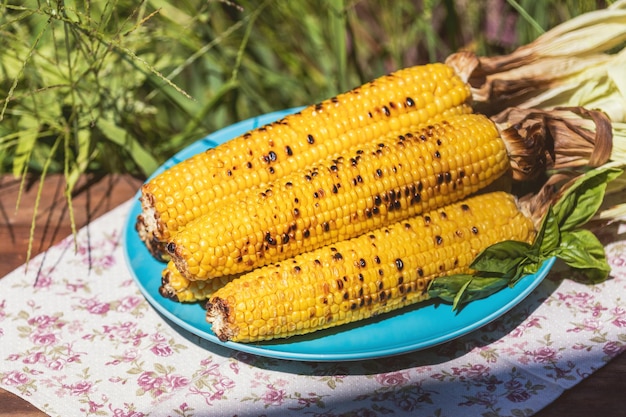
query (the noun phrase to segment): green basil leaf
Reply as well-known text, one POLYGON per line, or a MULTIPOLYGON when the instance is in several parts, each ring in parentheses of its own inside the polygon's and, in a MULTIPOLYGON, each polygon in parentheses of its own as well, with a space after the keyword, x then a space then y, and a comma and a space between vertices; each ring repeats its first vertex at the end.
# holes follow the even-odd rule
POLYGON ((521 265, 519 269, 520 275, 516 277, 515 281, 511 282, 511 287, 522 277, 527 275, 536 274, 540 269, 542 265, 548 258, 547 257, 535 262, 528 262, 523 265, 521 265))
POLYGON ((533 243, 533 249, 532 253, 535 260, 539 261, 543 258, 549 257, 552 251, 558 247, 560 242, 560 231, 557 218, 552 208, 549 208, 543 220, 539 231, 533 243))
POLYGON ((556 254, 562 260, 570 267, 581 270, 592 283, 597 283, 606 280, 610 271, 607 261, 603 245, 591 231, 584 229, 580 229, 575 231, 563 233, 561 245, 556 254))
POLYGON ((597 168, 586 173, 579 179, 568 189, 554 206, 554 210, 561 231, 570 231, 586 223, 596 213, 602 202, 607 183, 621 175, 622 170, 614 168, 597 168))
POLYGON ((524 242, 508 240, 493 245, 481 252, 474 260, 470 267, 475 270, 489 274, 497 274, 498 276, 509 277, 515 276, 517 268, 526 258, 531 247, 528 243, 524 242))
POLYGON ((456 299, 458 295, 468 284, 473 279, 473 275, 467 274, 458 274, 454 275, 438 277, 431 282, 428 289, 428 294, 430 298, 438 298, 451 303, 456 299))
POLYGON ((506 287, 509 286, 509 279, 501 277, 492 277, 474 276, 473 278, 464 289, 463 293, 456 305, 453 305, 453 309, 457 309, 461 305, 476 300, 488 297, 506 287))
POLYGON ((510 279, 499 277, 489 277, 466 274, 457 274, 437 278, 431 282, 428 292, 430 298, 439 298, 446 302, 452 303, 453 310, 457 310, 462 306, 472 301, 487 297, 499 291, 509 285, 510 279))
POLYGON ((471 301, 467 295, 466 297, 466 291, 469 286, 473 280, 473 278, 465 283, 457 293, 453 300, 452 305, 452 309, 453 311, 457 310, 459 306, 466 303, 467 302, 471 301))

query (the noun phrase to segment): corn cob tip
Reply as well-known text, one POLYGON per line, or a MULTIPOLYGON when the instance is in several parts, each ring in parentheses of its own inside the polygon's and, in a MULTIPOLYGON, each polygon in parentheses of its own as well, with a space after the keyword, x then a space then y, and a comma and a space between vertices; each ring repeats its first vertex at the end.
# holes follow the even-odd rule
POLYGON ((170 299, 171 300, 175 302, 181 302, 178 298, 177 294, 168 287, 165 285, 161 285, 158 290, 159 294, 164 298, 170 299))
POLYGON ((170 270, 166 268, 163 272, 161 276, 161 285, 158 290, 159 294, 163 297, 171 300, 177 302, 181 301, 178 299, 177 292, 170 284, 170 280, 171 274, 170 270))
POLYGON ((169 256, 166 250, 165 245, 158 237, 158 232, 162 227, 159 218, 158 212, 154 209, 155 199, 152 193, 148 192, 145 184, 141 188, 142 194, 139 198, 140 203, 143 211, 137 216, 135 224, 135 229, 140 239, 145 245, 152 256, 158 260, 165 262, 169 260, 169 256))
POLYGON ((217 336, 220 341, 225 342, 231 340, 236 336, 236 332, 233 327, 225 325, 230 316, 230 310, 226 302, 221 298, 215 297, 206 303, 206 321, 211 324, 213 333, 217 336))
POLYGON ((145 219, 143 215, 138 215, 135 225, 135 230, 137 231, 139 238, 145 245, 147 249, 152 256, 159 261, 163 262, 167 262, 170 258, 166 248, 165 243, 158 241, 152 233, 148 232, 146 225, 145 219))

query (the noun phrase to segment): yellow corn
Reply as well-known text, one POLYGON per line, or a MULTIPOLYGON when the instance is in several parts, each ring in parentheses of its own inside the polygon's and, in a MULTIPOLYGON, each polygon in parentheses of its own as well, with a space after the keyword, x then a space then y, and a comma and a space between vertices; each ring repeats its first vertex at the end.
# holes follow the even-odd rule
POLYGON ((189 224, 169 241, 167 248, 179 271, 189 280, 201 280, 248 271, 340 240, 344 240, 416 214, 457 201, 485 187, 506 172, 509 166, 505 145, 493 123, 483 115, 467 114, 431 124, 401 135, 390 135, 307 169, 284 176, 260 192, 249 193, 239 200, 222 206, 189 224))
POLYGON ((480 252, 491 245, 504 240, 517 240, 531 242, 535 234, 533 222, 518 209, 515 197, 502 191, 477 196, 373 231, 353 239, 336 243, 277 264, 266 266, 240 276, 213 293, 207 305, 206 318, 221 341, 254 342, 303 334, 368 318, 426 300, 429 282, 439 276, 469 272, 469 265, 480 252))
POLYGON ((471 97, 470 89, 447 64, 435 63, 404 69, 384 76, 353 90, 304 109, 300 112, 273 123, 258 128, 214 148, 185 160, 157 176, 142 187, 142 213, 137 217, 136 227, 141 238, 157 258, 163 258, 163 243, 188 222, 211 211, 224 200, 237 198, 237 191, 264 184, 287 173, 307 167, 348 148, 393 131, 399 132, 429 120, 442 119, 453 115, 472 111, 467 103, 471 97))
POLYGON ((211 280, 197 281, 191 281, 185 278, 177 269, 172 261, 169 261, 162 272, 161 279, 161 285, 159 288, 159 294, 163 297, 168 298, 174 301, 186 303, 206 300, 218 289, 233 279, 230 276, 220 277, 211 280))

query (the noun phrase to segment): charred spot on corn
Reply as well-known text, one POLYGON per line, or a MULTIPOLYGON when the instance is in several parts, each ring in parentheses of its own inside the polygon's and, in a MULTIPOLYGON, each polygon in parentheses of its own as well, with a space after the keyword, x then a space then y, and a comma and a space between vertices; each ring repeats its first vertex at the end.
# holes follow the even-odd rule
POLYGON ((404 263, 401 258, 397 258, 395 261, 395 265, 398 271, 402 271, 404 268, 404 263))
POLYGON ((270 163, 276 162, 278 158, 277 154, 272 150, 267 153, 269 154, 263 156, 262 158, 264 162, 269 164, 270 163))
POLYGON ((272 236, 270 232, 266 232, 265 236, 265 240, 269 245, 274 246, 278 243, 277 242, 276 239, 272 236))
POLYGON ((166 247, 169 254, 171 255, 175 254, 176 250, 176 244, 173 242, 168 242, 166 247))

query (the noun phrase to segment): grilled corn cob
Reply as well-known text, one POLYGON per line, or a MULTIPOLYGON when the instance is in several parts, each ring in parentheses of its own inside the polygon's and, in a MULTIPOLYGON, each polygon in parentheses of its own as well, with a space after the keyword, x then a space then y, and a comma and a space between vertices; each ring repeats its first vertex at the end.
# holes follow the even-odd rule
POLYGON ((520 211, 513 196, 504 192, 494 192, 480 195, 373 231, 369 233, 303 254, 281 263, 263 267, 238 277, 215 292, 207 303, 206 319, 212 326, 212 330, 221 341, 254 342, 303 334, 368 318, 426 300, 429 282, 439 276, 466 272, 477 254, 492 244, 505 240, 517 240, 531 242, 535 234, 533 222, 520 211))
POLYGON ((485 187, 507 171, 509 164, 505 145, 493 123, 483 115, 470 114, 450 118, 444 121, 427 125, 402 135, 390 135, 308 169, 287 175, 258 192, 250 193, 239 200, 222 206, 189 224, 169 241, 167 249, 178 270, 189 280, 200 280, 240 273, 308 251, 336 241, 353 237, 390 223, 458 200, 485 187))
POLYGON ((237 198, 237 191, 266 183, 287 173, 310 166, 320 160, 389 132, 400 132, 432 119, 442 119, 455 114, 471 112, 467 103, 470 99, 470 88, 445 64, 436 63, 408 68, 382 77, 353 90, 304 109, 300 112, 251 131, 214 148, 185 160, 157 176, 142 187, 142 213, 137 217, 136 227, 141 238, 156 258, 163 258, 163 243, 188 222, 212 210, 224 200, 237 198))

